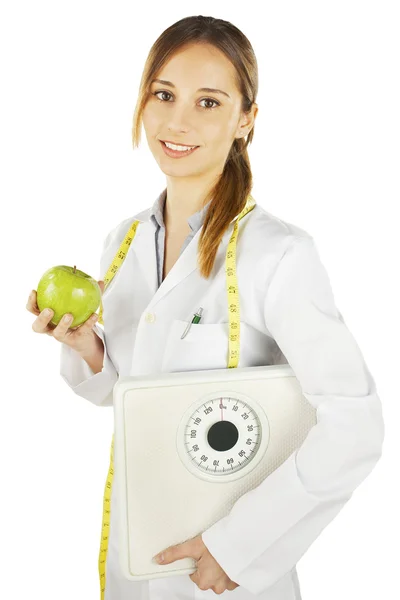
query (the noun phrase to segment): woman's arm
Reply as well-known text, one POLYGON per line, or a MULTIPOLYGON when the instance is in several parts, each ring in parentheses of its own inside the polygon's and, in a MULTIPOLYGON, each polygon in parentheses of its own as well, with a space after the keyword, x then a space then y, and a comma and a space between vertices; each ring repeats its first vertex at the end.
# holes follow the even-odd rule
POLYGON ((104 360, 104 345, 102 339, 93 331, 93 342, 92 347, 85 352, 80 354, 81 358, 86 362, 93 372, 95 374, 96 374, 102 371, 104 360))
MULTIPOLYGON (((118 379, 119 375, 107 352, 106 335, 106 327, 104 331, 97 322, 93 328, 93 346, 91 351, 83 356, 65 344, 61 343, 60 368, 60 375, 75 394, 84 398, 98 406, 113 406, 113 388, 118 379)), ((99 279, 103 278, 111 260, 113 249, 109 247, 115 235, 116 227, 107 236, 103 244, 100 265, 99 279)))

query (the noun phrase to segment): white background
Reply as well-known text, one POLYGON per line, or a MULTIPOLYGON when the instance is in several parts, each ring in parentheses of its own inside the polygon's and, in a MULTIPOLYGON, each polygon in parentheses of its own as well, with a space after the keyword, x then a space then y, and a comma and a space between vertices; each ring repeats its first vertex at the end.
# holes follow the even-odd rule
POLYGON ((74 394, 59 375, 59 341, 32 331, 33 315, 26 310, 27 297, 47 268, 60 264, 74 265, 98 279, 101 246, 111 227, 151 205, 166 182, 147 145, 143 131, 140 150, 131 149, 131 126, 143 65, 151 45, 164 29, 185 16, 200 14, 230 20, 250 39, 258 60, 260 86, 254 142, 249 150, 254 178, 253 196, 266 210, 307 230, 314 238, 330 277, 338 307, 356 340, 375 379, 384 408, 386 434, 382 459, 333 522, 324 530, 297 565, 303 600, 372 600, 396 596, 398 590, 399 476, 398 416, 399 266, 398 215, 399 193, 399 19, 397 2, 340 0, 333 2, 192 2, 148 3, 77 0, 62 2, 4 2, 0 13, 1 87, 1 209, 2 291, 1 516, 2 595, 9 600, 36 596, 42 600, 99 599, 98 562, 104 486, 108 468, 113 422, 113 408, 100 409, 74 394))

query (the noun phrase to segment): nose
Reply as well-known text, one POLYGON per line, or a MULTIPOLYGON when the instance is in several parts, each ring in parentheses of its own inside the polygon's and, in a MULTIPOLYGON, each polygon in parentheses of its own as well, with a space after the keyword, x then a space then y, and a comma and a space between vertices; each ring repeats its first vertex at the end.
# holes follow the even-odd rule
POLYGON ((168 125, 167 127, 169 132, 176 132, 187 133, 191 129, 190 123, 189 112, 190 108, 183 106, 179 106, 177 102, 169 113, 168 125))

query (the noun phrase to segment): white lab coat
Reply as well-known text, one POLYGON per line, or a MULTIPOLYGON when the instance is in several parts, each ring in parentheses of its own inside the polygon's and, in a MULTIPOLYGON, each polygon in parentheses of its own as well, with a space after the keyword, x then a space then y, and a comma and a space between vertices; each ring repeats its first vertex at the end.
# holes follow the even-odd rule
MULTIPOLYGON (((306 231, 275 216, 257 204, 240 222, 237 243, 237 273, 240 297, 241 345, 239 367, 289 363, 293 369, 305 396, 317 410, 317 422, 299 449, 257 487, 238 499, 229 514, 202 533, 203 541, 213 556, 239 588, 220 594, 232 600, 249 600, 256 595, 259 600, 301 600, 296 564, 312 543, 341 510, 356 488, 370 473, 381 456, 384 430, 380 399, 359 347, 336 307, 328 275, 320 259, 314 240, 306 231)), ((197 252, 200 228, 158 289, 154 226, 149 219, 150 208, 117 224, 107 237, 102 252, 99 278, 103 278, 133 220, 141 220, 125 260, 103 296, 104 329, 97 324, 95 330, 106 346, 103 370, 96 375, 74 350, 61 343, 61 376, 75 393, 98 406, 113 406, 112 390, 119 376, 228 367, 228 321, 225 264, 226 248, 233 229, 231 222, 218 250, 212 279, 202 279, 197 268, 197 252), (204 308, 201 323, 193 325, 183 341, 181 335, 187 322, 200 306, 204 308)), ((112 489, 110 535, 107 555, 105 600, 194 600, 215 596, 213 590, 201 591, 188 575, 133 582, 123 579, 119 573, 116 529, 118 505, 115 485, 112 489)), ((109 468, 104 464, 105 478, 109 468)))

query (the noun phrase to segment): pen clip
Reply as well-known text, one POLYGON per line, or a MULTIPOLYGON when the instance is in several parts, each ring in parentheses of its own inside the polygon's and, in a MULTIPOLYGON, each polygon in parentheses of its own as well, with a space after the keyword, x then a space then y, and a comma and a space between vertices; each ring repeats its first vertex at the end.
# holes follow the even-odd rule
POLYGON ((184 331, 182 335, 181 334, 181 339, 183 339, 187 334, 189 330, 192 323, 193 322, 189 322, 184 331))

